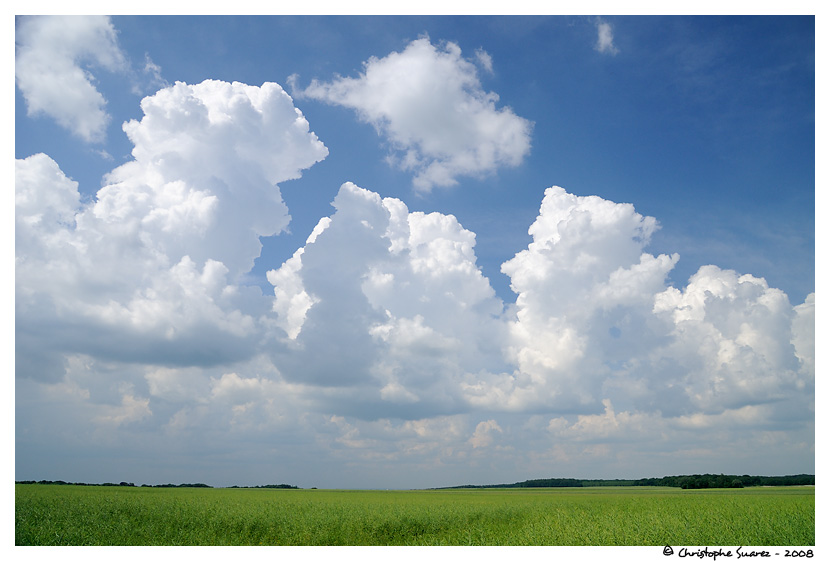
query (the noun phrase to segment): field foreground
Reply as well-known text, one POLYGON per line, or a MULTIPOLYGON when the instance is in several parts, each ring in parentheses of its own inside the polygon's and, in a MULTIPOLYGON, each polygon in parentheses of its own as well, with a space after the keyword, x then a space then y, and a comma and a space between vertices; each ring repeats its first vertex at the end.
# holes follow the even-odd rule
POLYGON ((630 545, 815 546, 815 487, 793 487, 693 490, 658 487, 610 487, 490 490, 369 491, 159 488, 38 485, 15 485, 15 545, 552 545, 556 546, 609 545, 630 545))

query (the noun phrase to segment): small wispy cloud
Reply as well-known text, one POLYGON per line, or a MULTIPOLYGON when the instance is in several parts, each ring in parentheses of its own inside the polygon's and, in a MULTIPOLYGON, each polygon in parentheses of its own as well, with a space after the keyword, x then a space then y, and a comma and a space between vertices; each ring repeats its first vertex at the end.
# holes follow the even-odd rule
POLYGON ((598 19, 596 23, 598 36, 597 37, 597 41, 594 48, 601 53, 613 55, 618 54, 619 50, 614 43, 613 27, 608 23, 598 19))
POLYGON ((475 53, 477 60, 481 67, 485 70, 490 74, 494 73, 493 72, 493 63, 492 58, 487 52, 482 49, 477 49, 475 53))
POLYGON ((144 66, 142 70, 143 75, 146 81, 146 89, 151 90, 168 87, 170 84, 163 78, 162 74, 161 67, 153 62, 148 53, 145 54, 144 66))

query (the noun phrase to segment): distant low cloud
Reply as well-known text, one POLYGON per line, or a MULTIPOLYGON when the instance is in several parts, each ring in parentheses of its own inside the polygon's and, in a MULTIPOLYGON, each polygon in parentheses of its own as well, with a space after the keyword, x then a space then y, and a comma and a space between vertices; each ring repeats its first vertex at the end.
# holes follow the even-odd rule
POLYGON ((125 56, 117 44, 117 33, 107 16, 32 16, 16 18, 15 80, 25 99, 29 115, 46 114, 79 138, 90 143, 103 141, 110 118, 106 110, 106 100, 94 85, 91 70, 100 68, 112 72, 124 71, 127 67, 125 56))
POLYGON ((475 448, 489 447, 493 442, 493 432, 503 432, 501 428, 496 421, 491 419, 491 420, 480 422, 477 426, 475 432, 468 442, 475 448))
POLYGON ((613 28, 610 24, 601 20, 597 20, 596 24, 598 37, 594 49, 601 53, 613 55, 618 54, 619 50, 614 44, 613 28))
MULTIPOLYGON (((362 120, 373 125, 389 143, 392 150, 388 160, 400 168, 414 173, 413 185, 419 191, 455 185, 458 177, 467 176, 475 177, 495 172, 499 167, 518 166, 529 152, 532 123, 516 115, 509 107, 497 108, 498 94, 482 90, 475 63, 462 57, 461 50, 455 43, 448 42, 441 46, 434 46, 427 37, 423 37, 410 43, 402 52, 394 52, 383 58, 370 58, 364 65, 364 71, 358 78, 338 77, 330 82, 312 81, 308 87, 294 94, 354 109, 362 120)), ((485 52, 479 49, 474 60, 487 72, 492 72, 492 58, 485 52)))

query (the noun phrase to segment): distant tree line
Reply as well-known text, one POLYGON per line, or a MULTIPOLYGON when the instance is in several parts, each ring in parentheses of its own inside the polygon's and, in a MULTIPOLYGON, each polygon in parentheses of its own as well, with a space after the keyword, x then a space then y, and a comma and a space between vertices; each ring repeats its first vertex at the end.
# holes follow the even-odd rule
POLYGON ((660 486, 679 487, 683 489, 731 488, 737 488, 755 486, 781 486, 804 485, 815 485, 815 475, 804 474, 779 476, 763 476, 711 474, 696 474, 692 475, 666 476, 661 478, 648 478, 637 480, 633 484, 639 486, 660 486))
POLYGON ((270 485, 248 486, 238 486, 236 485, 229 487, 234 489, 239 488, 243 488, 266 489, 300 489, 296 486, 285 484, 268 484, 270 485))
POLYGON ((658 478, 645 478, 637 480, 629 480, 615 479, 611 480, 599 479, 584 480, 568 478, 537 479, 508 484, 478 485, 466 485, 442 488, 442 489, 511 488, 588 487, 605 486, 659 486, 678 487, 684 489, 731 488, 757 486, 774 486, 815 485, 815 476, 806 474, 779 476, 763 476, 711 474, 696 474, 692 475, 669 476, 658 478))
POLYGON ((554 487, 583 487, 583 480, 568 478, 550 478, 548 479, 537 479, 507 484, 475 485, 464 485, 452 487, 446 487, 441 489, 459 489, 492 488, 531 488, 554 487))
MULTIPOLYGON (((111 483, 90 483, 68 482, 60 480, 53 481, 49 480, 43 480, 37 481, 31 480, 15 481, 18 484, 66 485, 89 486, 118 486, 137 487, 134 483, 129 482, 111 483)), ((167 483, 154 485, 142 484, 141 487, 170 488, 213 488, 212 486, 202 483, 191 483, 177 484, 167 483)), ((241 487, 235 485, 230 488, 292 489, 300 489, 296 486, 285 484, 268 484, 270 485, 250 486, 241 487)))
MULTIPOLYGON (((129 482, 111 483, 95 483, 69 482, 58 480, 54 481, 50 480, 43 480, 37 481, 31 480, 15 481, 16 484, 32 484, 55 485, 97 486, 113 486, 136 487, 134 483, 129 482)), ((168 483, 155 485, 142 484, 141 487, 150 487, 169 488, 173 487, 182 488, 189 487, 212 488, 212 486, 202 483, 195 483, 173 484, 168 483)))
POLYGON ((583 485, 582 480, 563 478, 551 478, 547 479, 541 479, 527 480, 522 482, 518 482, 510 486, 521 488, 526 487, 530 488, 547 487, 582 487, 583 485))
POLYGON ((163 484, 153 485, 143 484, 140 486, 145 487, 172 488, 212 488, 212 486, 202 483, 194 483, 174 484, 169 484, 163 484))

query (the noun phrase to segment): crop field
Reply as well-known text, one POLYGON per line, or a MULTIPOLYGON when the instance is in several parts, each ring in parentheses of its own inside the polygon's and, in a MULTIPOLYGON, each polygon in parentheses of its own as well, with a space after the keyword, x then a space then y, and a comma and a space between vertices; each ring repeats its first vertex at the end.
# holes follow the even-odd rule
POLYGON ((615 487, 401 491, 358 491, 65 486, 62 485, 15 485, 15 545, 380 545, 634 545, 815 546, 815 487, 793 487, 691 490, 661 487, 615 487))

